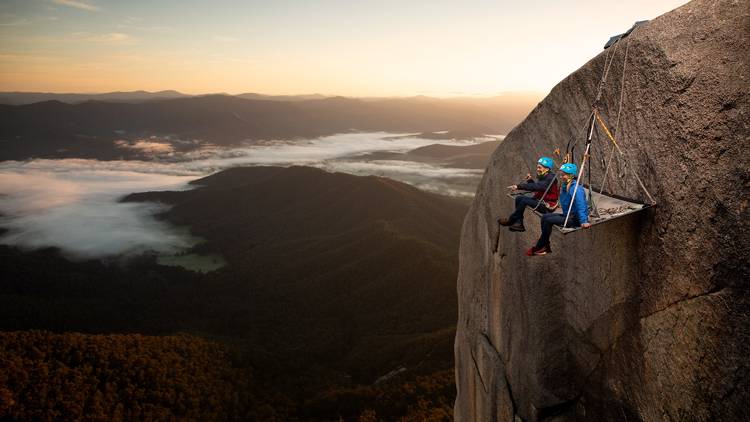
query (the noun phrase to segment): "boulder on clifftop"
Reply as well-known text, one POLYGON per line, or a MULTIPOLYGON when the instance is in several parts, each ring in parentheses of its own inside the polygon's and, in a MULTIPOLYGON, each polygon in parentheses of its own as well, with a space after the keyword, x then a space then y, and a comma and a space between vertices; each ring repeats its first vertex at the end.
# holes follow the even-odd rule
MULTIPOLYGON (((459 421, 623 420, 750 420, 748 369, 750 357, 749 296, 750 202, 750 106, 750 1, 695 0, 640 27, 560 82, 523 122, 512 131, 494 153, 463 226, 458 283, 459 315, 455 345, 457 390, 455 417, 459 421), (550 155, 573 139, 581 139, 605 66, 612 60, 598 111, 614 130, 629 163, 658 203, 658 207, 563 236, 553 232, 551 255, 528 258, 523 253, 540 235, 538 219, 527 210, 526 233, 513 233, 497 227, 496 218, 509 215, 513 206, 504 189, 526 174, 540 155, 550 155), (620 125, 615 125, 621 100, 620 125)), ((646 202, 646 197, 623 160, 615 160, 607 190, 646 202)), ((602 176, 609 147, 605 137, 596 137, 591 162, 594 178, 602 176)))

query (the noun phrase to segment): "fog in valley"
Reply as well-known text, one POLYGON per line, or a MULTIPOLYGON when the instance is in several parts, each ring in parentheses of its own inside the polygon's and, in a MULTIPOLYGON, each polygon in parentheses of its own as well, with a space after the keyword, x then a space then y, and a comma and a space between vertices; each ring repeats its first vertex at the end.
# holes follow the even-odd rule
POLYGON ((120 148, 136 148, 150 159, 107 161, 77 159, 14 161, 0 161, 0 223, 6 230, 0 238, 0 243, 31 249, 46 247, 59 247, 68 258, 86 259, 138 254, 148 251, 169 255, 185 250, 201 241, 190 236, 186 228, 175 227, 155 217, 166 206, 154 203, 119 202, 120 198, 134 192, 191 189, 189 182, 227 168, 242 166, 272 165, 279 166, 303 165, 352 174, 384 176, 407 183, 426 191, 453 196, 471 198, 484 169, 449 167, 440 163, 399 159, 399 154, 390 154, 387 159, 379 159, 376 153, 403 153, 433 144, 457 146, 469 146, 503 138, 498 136, 468 139, 424 139, 412 134, 374 133, 348 133, 292 142, 288 141, 271 142, 234 148, 207 147, 186 153, 176 152, 169 142, 154 138, 119 144, 120 148))

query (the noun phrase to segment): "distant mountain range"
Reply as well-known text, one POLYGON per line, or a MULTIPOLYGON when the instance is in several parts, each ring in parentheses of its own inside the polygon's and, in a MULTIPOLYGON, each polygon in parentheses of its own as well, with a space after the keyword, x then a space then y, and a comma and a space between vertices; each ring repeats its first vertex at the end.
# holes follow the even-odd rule
MULTIPOLYGON (((173 90, 165 90, 153 92, 140 90, 135 91, 100 93, 58 93, 36 92, 0 92, 0 104, 11 105, 23 105, 46 101, 58 101, 71 104, 76 104, 88 101, 139 103, 145 101, 205 96, 207 94, 199 95, 186 94, 173 90)), ((244 94, 233 95, 240 98, 249 99, 283 101, 295 101, 326 98, 331 97, 320 94, 300 95, 270 95, 254 93, 242 93, 244 94)), ((208 94, 211 95, 230 95, 224 93, 208 94)))
MULTIPOLYGON (((0 105, 0 159, 24 159, 34 157, 60 158, 75 157, 107 159, 132 158, 133 153, 116 147, 113 141, 142 139, 150 136, 169 137, 182 148, 194 148, 206 143, 229 145, 266 139, 310 138, 351 131, 429 132, 452 130, 474 135, 506 133, 530 111, 536 101, 529 98, 516 96, 479 99, 438 99, 423 97, 380 99, 359 99, 340 97, 301 99, 289 97, 284 100, 252 99, 226 95, 168 98, 157 97, 161 93, 148 93, 136 102, 89 100, 75 104, 53 100, 24 105, 0 105)), ((124 98, 125 93, 102 94, 124 98)), ((167 92, 179 96, 183 94, 167 92)))
POLYGON ((29 104, 46 101, 58 101, 73 104, 89 101, 130 102, 139 102, 157 99, 181 98, 191 96, 172 90, 167 90, 155 92, 141 91, 100 93, 96 94, 70 93, 19 92, 0 92, 0 104, 13 105, 20 105, 29 104))
POLYGON ((253 93, 246 93, 242 94, 236 95, 237 97, 247 99, 271 100, 278 101, 297 101, 304 100, 321 99, 327 98, 331 97, 320 94, 300 95, 269 95, 253 93))
MULTIPOLYGON (((130 102, 135 103, 152 100, 176 98, 195 97, 214 95, 232 95, 224 93, 191 95, 172 90, 165 90, 153 92, 140 90, 136 91, 118 91, 106 93, 60 93, 38 92, 0 92, 0 104, 11 105, 23 105, 46 101, 58 101, 73 104, 89 101, 120 102, 130 102)), ((543 96, 540 92, 507 92, 501 95, 486 97, 451 97, 448 101, 465 102, 516 102, 520 104, 537 102, 543 96)), ((274 95, 255 93, 243 93, 232 96, 247 99, 281 101, 298 101, 336 97, 335 95, 312 94, 292 95, 274 95)), ((349 97, 365 101, 378 101, 386 99, 404 99, 428 101, 438 100, 438 98, 421 95, 407 97, 349 97)))

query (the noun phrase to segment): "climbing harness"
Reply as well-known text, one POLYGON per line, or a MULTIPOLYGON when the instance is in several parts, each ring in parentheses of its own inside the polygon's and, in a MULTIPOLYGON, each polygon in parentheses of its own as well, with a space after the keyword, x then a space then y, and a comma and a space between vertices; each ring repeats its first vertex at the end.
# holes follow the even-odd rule
MULTIPOLYGON (((556 173, 552 182, 550 182, 540 198, 536 205, 532 210, 532 211, 536 211, 541 204, 544 200, 544 198, 548 193, 551 188, 554 184, 559 184, 558 181, 556 173)), ((552 210, 556 209, 559 205, 559 197, 558 200, 551 209, 547 204, 544 205, 546 205, 548 209, 552 210)))

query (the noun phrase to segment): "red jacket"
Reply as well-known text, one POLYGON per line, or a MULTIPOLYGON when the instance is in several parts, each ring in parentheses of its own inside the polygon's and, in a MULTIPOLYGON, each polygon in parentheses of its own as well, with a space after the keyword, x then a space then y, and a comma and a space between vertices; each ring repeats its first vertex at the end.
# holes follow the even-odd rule
POLYGON ((537 200, 541 198, 546 190, 548 194, 544 195, 544 202, 548 208, 553 209, 557 204, 559 197, 559 187, 554 172, 549 171, 542 176, 538 176, 538 181, 533 181, 533 179, 529 179, 526 183, 521 183, 517 185, 517 188, 521 190, 534 191, 533 197, 537 200), (550 183, 553 185, 547 190, 550 183))

